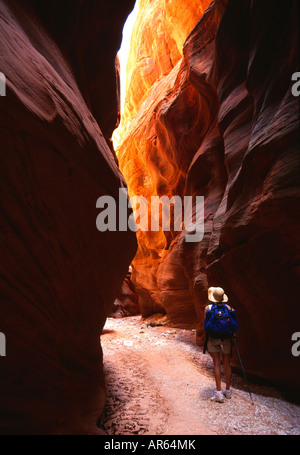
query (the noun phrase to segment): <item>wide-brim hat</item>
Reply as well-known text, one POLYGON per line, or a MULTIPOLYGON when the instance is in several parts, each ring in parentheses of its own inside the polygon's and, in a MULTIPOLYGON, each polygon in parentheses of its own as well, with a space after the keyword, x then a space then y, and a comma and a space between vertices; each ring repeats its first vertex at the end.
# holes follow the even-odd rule
POLYGON ((228 300, 228 298, 223 289, 219 287, 210 287, 208 290, 208 299, 213 302, 216 303, 227 302, 228 300))

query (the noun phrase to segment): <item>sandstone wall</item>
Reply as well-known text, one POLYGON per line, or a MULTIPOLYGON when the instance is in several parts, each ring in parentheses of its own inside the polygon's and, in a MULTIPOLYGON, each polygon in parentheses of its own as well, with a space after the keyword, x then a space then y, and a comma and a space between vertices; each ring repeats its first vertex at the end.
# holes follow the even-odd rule
MULTIPOLYGON (((246 360, 247 371, 281 384, 296 386, 300 377, 295 373, 297 359, 291 355, 291 335, 298 330, 297 283, 299 279, 299 242, 297 238, 299 223, 299 101, 291 93, 291 76, 298 68, 298 27, 296 2, 288 1, 284 5, 257 1, 213 1, 188 36, 183 47, 183 56, 170 68, 145 91, 146 96, 138 103, 127 99, 127 109, 134 113, 132 119, 125 116, 118 131, 120 138, 117 149, 120 167, 128 183, 129 194, 141 194, 149 199, 150 195, 201 195, 205 197, 205 230, 203 240, 197 243, 186 243, 185 232, 138 232, 139 250, 133 263, 135 283, 141 295, 140 303, 144 317, 156 311, 165 312, 176 325, 197 326, 197 342, 203 343, 203 309, 207 302, 207 288, 212 285, 224 287, 240 319, 239 342, 241 354, 246 360)), ((135 92, 136 82, 134 77, 128 93, 135 92)), ((147 25, 144 36, 141 24, 138 33, 147 39, 147 25)), ((181 1, 181 12, 186 3, 181 1)))
MULTIPOLYGON (((135 236, 131 231, 122 233, 110 232, 100 233, 96 228, 96 201, 102 195, 113 195, 117 200, 119 187, 125 186, 125 181, 95 119, 92 115, 79 88, 72 69, 54 41, 46 29, 25 3, 0 0, 0 68, 7 80, 7 96, 0 99, 1 174, 0 179, 1 203, 1 232, 0 331, 6 335, 7 355, 0 358, 0 434, 94 434, 98 432, 96 424, 103 408, 105 397, 101 347, 99 339, 104 324, 136 250, 135 236)), ((114 17, 107 14, 104 8, 101 21, 112 24, 108 37, 110 45, 106 50, 105 41, 97 43, 100 53, 117 52, 120 44, 120 29, 114 30, 114 17)), ((108 92, 115 90, 114 78, 108 82, 107 75, 113 72, 114 56, 111 67, 97 66, 97 82, 108 92)), ((73 62, 82 57, 89 60, 88 47, 91 39, 97 39, 97 32, 91 30, 91 35, 73 58, 73 62)), ((46 14, 46 19, 62 19, 54 7, 60 2, 52 2, 51 14, 46 14)), ((68 3, 70 18, 74 17, 79 1, 68 3)), ((60 24, 56 33, 72 29, 74 23, 60 24)), ((118 16, 115 9, 117 25, 126 19, 124 11, 118 16)), ((85 81, 90 94, 95 93, 88 77, 85 81)), ((118 107, 111 99, 111 109, 116 112, 118 107)), ((81 35, 77 35, 77 44, 83 39, 81 35)), ((87 20, 84 31, 90 28, 87 20)), ((97 102, 101 108, 101 95, 97 102)), ((114 128, 116 117, 110 128, 114 128)))

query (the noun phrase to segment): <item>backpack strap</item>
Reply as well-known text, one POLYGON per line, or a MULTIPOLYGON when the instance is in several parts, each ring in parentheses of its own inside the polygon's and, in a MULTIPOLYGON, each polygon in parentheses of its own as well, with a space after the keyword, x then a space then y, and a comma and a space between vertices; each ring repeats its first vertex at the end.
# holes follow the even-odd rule
MULTIPOLYGON (((203 350, 203 354, 205 354, 207 349, 207 345, 209 337, 207 331, 205 334, 205 340, 203 350)), ((214 305, 210 304, 209 303, 207 311, 211 311, 212 310, 212 306, 214 305)))

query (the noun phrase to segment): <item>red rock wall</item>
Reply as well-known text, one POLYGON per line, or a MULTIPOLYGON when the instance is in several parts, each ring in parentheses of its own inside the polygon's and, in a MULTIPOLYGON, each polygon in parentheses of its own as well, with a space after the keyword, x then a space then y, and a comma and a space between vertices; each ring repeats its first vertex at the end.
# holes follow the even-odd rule
POLYGON ((296 358, 291 355, 291 335, 297 330, 295 316, 298 312, 296 305, 296 284, 299 279, 299 271, 296 258, 299 253, 296 235, 299 218, 299 182, 297 178, 299 174, 299 100, 291 95, 291 76, 298 67, 297 23, 295 19, 296 2, 287 2, 284 11, 278 6, 272 5, 272 16, 268 15, 272 4, 257 2, 229 2, 216 33, 212 53, 211 65, 205 73, 199 71, 199 62, 207 57, 207 47, 199 52, 199 45, 206 34, 206 21, 217 16, 220 3, 208 13, 208 17, 198 24, 185 44, 185 55, 190 65, 190 79, 196 86, 205 74, 208 86, 215 87, 220 104, 216 129, 204 139, 191 164, 187 179, 188 192, 206 193, 206 218, 211 212, 210 199, 218 203, 212 213, 212 221, 206 228, 208 243, 198 250, 198 263, 187 271, 193 282, 193 293, 201 306, 205 304, 207 285, 221 285, 229 295, 231 303, 237 310, 240 318, 239 344, 241 353, 246 361, 248 371, 282 384, 297 385, 298 377, 295 373, 296 358), (214 146, 213 140, 219 140, 219 167, 212 172, 227 176, 225 184, 214 186, 209 179, 209 192, 206 185, 202 186, 200 177, 207 165, 207 155, 214 146), (206 269, 198 268, 205 257, 206 269), (215 193, 218 187, 219 191, 218 200, 215 193))
POLYGON ((299 279, 299 244, 297 232, 299 225, 299 99, 291 95, 291 76, 299 67, 297 2, 289 1, 283 5, 256 1, 250 4, 239 2, 229 2, 215 39, 215 58, 208 80, 216 87, 220 103, 218 126, 224 143, 224 162, 228 176, 223 197, 215 216, 211 239, 207 254, 207 270, 208 284, 219 283, 228 290, 232 303, 239 312, 241 323, 239 341, 241 353, 247 361, 248 371, 278 383, 299 387, 299 371, 296 365, 297 359, 291 355, 291 335, 298 330, 299 311, 296 304, 299 279), (230 58, 224 59, 224 53, 230 48, 230 58))
MULTIPOLYGON (((17 2, 0 0, 0 67, 7 80, 7 96, 0 99, 1 173, 0 177, 1 211, 0 331, 6 335, 7 357, 1 357, 0 394, 0 434, 94 434, 98 432, 96 424, 103 408, 105 397, 101 347, 98 339, 136 249, 135 235, 131 232, 99 232, 96 228, 96 201, 102 195, 111 195, 118 198, 118 190, 125 182, 97 123, 89 110, 66 60, 55 43, 31 12, 17 2)), ((108 52, 118 49, 120 30, 114 31, 114 16, 104 19, 111 24, 111 35, 107 36, 111 43, 108 52)), ((107 83, 105 67, 97 69, 98 82, 107 83)), ((102 87, 110 91, 115 85, 112 79, 108 86, 102 87)), ((127 17, 122 15, 116 20, 118 24, 127 17)), ((106 53, 105 48, 99 43, 100 53, 106 53)), ((87 60, 89 51, 83 46, 87 60)), ((55 19, 55 8, 51 10, 55 19)), ((97 102, 101 105, 101 95, 97 102)), ((116 112, 117 106, 111 108, 116 112)))
MULTIPOLYGON (((156 311, 166 312, 176 325, 193 326, 193 321, 197 321, 197 340, 200 345, 203 341, 203 309, 207 302, 207 288, 212 285, 224 287, 232 305, 236 308, 240 321, 239 344, 248 372, 284 385, 296 386, 299 381, 295 357, 291 354, 291 335, 296 332, 299 313, 296 305, 297 297, 299 243, 297 236, 299 221, 299 101, 291 93, 291 76, 298 68, 298 38, 297 4, 293 0, 280 5, 270 1, 262 2, 219 1, 212 3, 190 33, 183 47, 183 56, 170 71, 151 86, 132 120, 124 118, 118 131, 120 138, 116 148, 121 169, 128 183, 129 194, 158 195, 201 195, 205 197, 205 229, 203 241, 196 243, 186 243, 184 233, 138 232, 139 249, 134 261, 134 280, 141 297, 140 302, 142 313, 147 316, 156 311)), ((238 365, 236 356, 233 362, 238 365)))
POLYGON ((119 101, 116 88, 116 77, 114 65, 116 54, 120 47, 123 25, 127 17, 134 6, 134 0, 119 1, 115 0, 110 1, 80 0, 53 0, 49 1, 31 0, 25 0, 21 3, 27 3, 39 17, 46 29, 53 38, 73 71, 77 83, 87 105, 96 120, 101 127, 101 131, 111 147, 111 136, 120 115, 119 101))

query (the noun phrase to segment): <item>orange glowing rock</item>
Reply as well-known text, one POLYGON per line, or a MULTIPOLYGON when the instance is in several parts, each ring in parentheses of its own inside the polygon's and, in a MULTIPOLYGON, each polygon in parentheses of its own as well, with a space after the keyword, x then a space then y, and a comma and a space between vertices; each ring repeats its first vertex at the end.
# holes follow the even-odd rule
POLYGON ((193 0, 188 3, 184 0, 174 0, 170 1, 162 0, 153 1, 149 0, 140 0, 138 6, 138 13, 133 29, 126 71, 126 93, 124 111, 121 121, 121 129, 134 118, 144 100, 148 97, 150 89, 164 76, 168 75, 182 57, 184 41, 199 19, 211 0, 193 0))
MULTIPOLYGON (((151 196, 167 196, 182 195, 187 170, 192 158, 199 146, 210 117, 208 106, 204 103, 200 107, 200 100, 197 90, 189 83, 187 66, 183 58, 183 45, 186 38, 202 15, 210 1, 190 1, 188 9, 184 0, 168 1, 159 0, 155 2, 140 0, 139 10, 133 31, 127 66, 127 79, 124 109, 120 125, 114 133, 113 140, 121 171, 125 177, 128 187, 129 196, 142 195, 150 201, 151 196)), ((133 264, 135 268, 135 283, 139 289, 142 314, 147 315, 157 311, 165 311, 170 299, 166 298, 166 291, 163 295, 157 283, 158 268, 171 243, 177 236, 177 232, 165 232, 161 223, 159 232, 137 232, 139 248, 133 264)), ((187 320, 195 320, 195 311, 187 281, 184 289, 191 310, 187 312, 187 320)))

